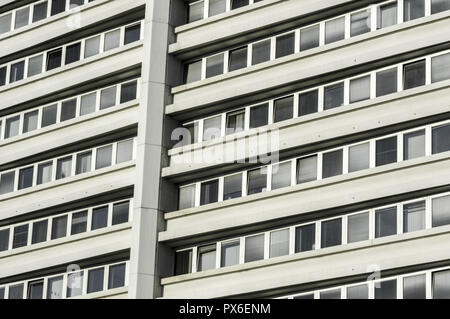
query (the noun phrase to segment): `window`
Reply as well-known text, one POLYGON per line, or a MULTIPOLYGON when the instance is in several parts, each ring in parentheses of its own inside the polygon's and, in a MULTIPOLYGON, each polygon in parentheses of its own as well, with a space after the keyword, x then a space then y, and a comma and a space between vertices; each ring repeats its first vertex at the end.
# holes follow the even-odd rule
POLYGON ((375 237, 378 238, 397 234, 397 210, 395 206, 390 208, 380 209, 375 211, 375 237))
POLYGON ((315 249, 315 224, 309 224, 311 225, 300 226, 295 228, 295 253, 296 253, 313 250, 315 249))
POLYGON ((369 213, 359 213, 361 214, 352 215, 348 216, 348 236, 347 240, 349 244, 350 243, 361 241, 369 239, 369 213))
POLYGON ((434 57, 431 59, 432 77, 432 83, 436 82, 450 79, 450 53, 434 57))
POLYGON ((274 164, 272 167, 272 190, 274 190, 280 188, 291 186, 291 161, 279 164, 274 164))
POLYGON ((42 122, 41 126, 42 128, 56 123, 57 109, 57 105, 55 104, 56 105, 51 105, 43 108, 42 115, 42 122))
POLYGON ((8 250, 9 246, 9 240, 10 230, 8 229, 2 229, 4 230, 0 230, 0 252, 8 250))
POLYGON ((431 0, 431 13, 433 14, 441 12, 448 10, 450 10, 450 1, 448 0, 431 0))
POLYGON ((39 163, 38 168, 37 185, 43 184, 51 181, 52 179, 52 172, 53 164, 52 162, 48 162, 46 163, 40 164, 39 163))
POLYGON ((28 62, 28 67, 27 76, 30 77, 41 73, 42 72, 43 62, 43 56, 41 53, 40 55, 30 58, 28 62))
POLYGON ((229 56, 230 61, 229 62, 229 70, 230 72, 236 70, 247 67, 247 47, 237 49, 233 50, 230 51, 229 56))
POLYGON ((58 14, 65 11, 66 0, 52 0, 51 12, 51 16, 58 14))
POLYGON ((180 210, 188 208, 191 208, 195 206, 195 192, 196 186, 195 184, 193 185, 186 186, 184 187, 180 187, 179 192, 179 205, 178 209, 180 210))
POLYGON ((186 69, 186 83, 189 83, 201 80, 201 74, 202 64, 202 60, 187 64, 186 69))
POLYGON ((342 150, 338 150, 326 153, 323 154, 322 178, 326 178, 335 176, 340 175, 342 174, 343 164, 343 150, 341 149, 342 150))
POLYGON ((240 197, 242 196, 242 173, 240 173, 233 175, 224 177, 224 189, 223 200, 227 200, 240 197))
POLYGON ((131 44, 129 43, 135 42, 140 40, 140 28, 141 28, 140 24, 135 25, 131 26, 125 28, 125 36, 124 45, 131 44))
POLYGON ((80 116, 92 113, 95 111, 96 103, 96 98, 97 94, 95 93, 91 93, 81 97, 80 114, 80 116))
POLYGON ((99 169, 111 166, 112 162, 112 145, 101 147, 96 149, 96 169, 99 169))
POLYGON ((450 150, 450 139, 448 138, 450 135, 450 124, 434 127, 432 129, 432 153, 435 154, 443 152, 450 150))
POLYGON ((137 97, 137 81, 133 81, 133 82, 126 83, 121 85, 121 92, 120 103, 125 103, 129 101, 135 100, 137 97))
POLYGON ((299 94, 299 110, 298 112, 299 116, 302 116, 318 112, 318 91, 317 89, 312 91, 304 93, 299 94))
POLYGON ((15 285, 9 286, 9 299, 23 299, 24 291, 24 284, 19 284, 15 285))
POLYGON ((69 298, 70 297, 80 296, 82 293, 83 276, 83 272, 75 272, 77 273, 72 273, 68 274, 67 279, 67 292, 66 296, 69 298))
POLYGON ((349 173, 369 168, 370 164, 370 142, 352 146, 349 147, 349 156, 348 165, 349 165, 348 169, 349 173))
POLYGON ((404 0, 404 22, 408 21, 423 17, 424 17, 425 13, 425 0, 404 0))
POLYGON ((205 119, 203 123, 203 141, 206 141, 221 137, 221 115, 206 119, 205 119))
POLYGON ((125 140, 127 141, 122 141, 117 143, 117 145, 116 164, 122 163, 125 162, 132 160, 133 156, 133 140, 125 140))
POLYGON ((87 230, 87 211, 83 211, 81 212, 75 213, 72 215, 71 234, 72 235, 74 235, 88 231, 87 230))
POLYGON ((26 133, 37 129, 38 119, 38 111, 36 110, 37 111, 32 111, 24 114, 23 133, 26 133))
POLYGON ((120 43, 120 29, 119 29, 105 33, 104 47, 104 51, 106 51, 119 47, 120 43))
POLYGON ((30 282, 28 285, 28 299, 43 299, 43 290, 44 284, 43 280, 38 280, 40 281, 30 282))
POLYGON ((249 5, 249 0, 232 0, 231 3, 231 8, 232 10, 235 9, 248 5, 249 5))
POLYGON ((6 120, 5 131, 5 139, 8 138, 15 136, 19 134, 20 122, 20 116, 15 116, 11 118, 9 118, 6 120))
POLYGON ((103 206, 105 207, 101 207, 93 209, 92 214, 92 219, 91 230, 94 230, 102 228, 107 227, 108 217, 108 206, 103 206))
POLYGON ((329 290, 320 292, 320 299, 341 299, 341 289, 339 288, 331 290, 329 290))
POLYGON ((12 172, 4 173, 1 175, 0 182, 0 195, 1 195, 14 191, 14 183, 15 173, 13 170, 12 172))
POLYGON ((316 25, 311 27, 302 29, 300 31, 300 51, 303 51, 318 47, 319 45, 320 29, 320 25, 316 25))
POLYGON ((48 52, 47 55, 47 63, 46 70, 48 71, 52 70, 61 66, 62 60, 62 50, 61 48, 48 52))
POLYGON ((214 244, 212 245, 200 247, 198 249, 198 271, 204 271, 217 268, 216 267, 216 245, 214 244))
POLYGON ((218 201, 218 180, 212 180, 214 181, 205 182, 201 184, 200 205, 204 205, 216 202, 218 201))
POLYGON ((203 1, 198 1, 193 3, 189 3, 188 14, 188 23, 189 23, 203 19, 204 11, 204 1, 202 0, 203 1))
POLYGON ((33 183, 33 177, 34 167, 32 166, 30 167, 24 168, 19 170, 19 179, 18 188, 19 190, 31 187, 33 183))
POLYGON ((66 65, 73 63, 80 60, 81 54, 81 44, 80 42, 68 46, 66 47, 65 64, 66 65))
POLYGON ((28 223, 24 225, 14 227, 13 240, 13 249, 23 247, 27 245, 28 241, 28 223))
POLYGON ((281 256, 283 256, 289 254, 289 229, 283 229, 285 230, 274 231, 270 233, 270 245, 269 249, 270 253, 270 258, 281 256))
POLYGON ((245 263, 259 260, 264 259, 264 234, 260 234, 262 235, 258 235, 247 237, 245 239, 245 263))
POLYGON ((240 243, 239 239, 234 241, 226 243, 222 243, 221 248, 221 267, 225 267, 234 265, 239 264, 240 248, 240 243))
POLYGON ((64 178, 69 177, 71 176, 72 158, 71 156, 57 160, 57 167, 56 178, 57 180, 60 179, 64 178))
POLYGON ((175 257, 175 276, 185 274, 191 273, 192 271, 192 250, 190 249, 191 250, 187 250, 176 252, 175 257))
POLYGON ((436 227, 450 224, 450 196, 441 196, 443 197, 433 198, 432 201, 432 227, 436 227))
POLYGON ((0 86, 4 86, 6 83, 6 65, 5 67, 1 67, 0 70, 0 86))
POLYGON ((444 270, 446 271, 433 272, 432 277, 433 275, 433 286, 432 284, 433 290, 433 299, 450 299, 450 270, 444 270))
POLYGON ((276 58, 280 58, 294 53, 295 39, 295 33, 291 33, 280 36, 276 38, 276 58))
POLYGON ((325 44, 327 44, 342 40, 345 38, 345 17, 341 17, 327 22, 325 24, 325 44))
POLYGON ((351 15, 351 20, 350 33, 352 37, 355 36, 366 33, 371 31, 371 29, 370 10, 367 10, 359 12, 352 14, 351 15))
POLYGON ((226 134, 233 134, 244 130, 245 114, 245 110, 240 110, 228 113, 227 112, 226 119, 226 134))
POLYGON ((377 287, 377 283, 375 283, 375 299, 396 299, 397 297, 397 283, 395 278, 394 280, 390 280, 384 281, 379 282, 379 287, 377 287))
POLYGON ((293 118, 293 107, 294 99, 293 95, 288 97, 282 98, 274 101, 274 123, 275 123, 293 118))
POLYGON ((39 242, 44 242, 48 239, 47 238, 48 220, 41 220, 43 221, 35 222, 33 223, 32 240, 32 244, 41 243, 39 242))
POLYGON ((379 29, 391 26, 397 24, 397 3, 395 2, 396 3, 392 3, 380 6, 378 12, 378 17, 377 28, 379 29))
POLYGON ((314 294, 312 293, 310 294, 306 294, 292 297, 294 298, 292 299, 303 299, 307 300, 310 299, 314 299, 314 294))
POLYGON ((117 264, 119 265, 114 265, 109 267, 109 268, 108 289, 112 289, 125 286, 125 268, 126 268, 125 264, 117 264))
POLYGON ((10 31, 11 30, 12 14, 13 13, 10 13, 0 17, 0 35, 10 31))
POLYGON ((269 40, 265 40, 260 42, 252 44, 252 65, 254 65, 265 62, 270 60, 271 45, 271 41, 269 40))
POLYGON ((52 226, 51 237, 52 240, 60 238, 65 237, 67 232, 67 214, 63 216, 53 218, 52 222, 52 226))
POLYGON ((210 17, 221 13, 225 12, 226 8, 226 0, 209 0, 209 12, 208 16, 210 17))
POLYGON ((22 27, 28 25, 29 17, 29 7, 25 7, 27 8, 20 9, 16 11, 15 18, 15 29, 21 28, 22 27))
POLYGON ((397 162, 397 138, 398 137, 395 136, 391 137, 379 140, 376 141, 376 166, 380 166, 388 164, 397 162))
POLYGON ((370 74, 369 76, 365 76, 360 78, 354 79, 350 81, 350 103, 353 103, 369 99, 370 97, 370 74))
POLYGON ((421 60, 421 61, 411 63, 404 65, 404 81, 403 85, 405 90, 408 89, 414 88, 420 86, 425 85, 425 60, 421 60))
POLYGON ((312 156, 310 157, 302 158, 297 160, 297 183, 299 184, 307 182, 316 180, 317 178, 317 156, 312 156))
POLYGON ((104 269, 103 267, 95 269, 92 269, 88 271, 88 276, 87 293, 91 293, 101 291, 103 290, 104 282, 104 269))
POLYGON ((255 128, 263 126, 268 124, 268 112, 269 106, 266 102, 266 104, 263 104, 256 106, 250 108, 250 128, 255 128))
POLYGON ((224 55, 225 54, 222 53, 206 58, 206 78, 212 77, 218 75, 223 74, 224 70, 224 55))
POLYGON ((403 299, 426 299, 426 282, 425 275, 415 275, 417 276, 412 276, 404 277, 403 280, 403 299))
POLYGON ((101 90, 100 103, 100 110, 102 110, 113 106, 116 105, 116 94, 117 90, 116 86, 113 87, 101 90))
POLYGON ((76 175, 84 173, 89 172, 91 171, 92 153, 90 150, 89 152, 85 152, 80 154, 77 154, 76 169, 76 175))
POLYGON ((347 287, 347 299, 368 299, 368 287, 366 284, 362 284, 362 285, 347 287))
POLYGON ((267 167, 263 167, 254 170, 248 171, 248 189, 247 194, 249 195, 258 193, 266 191, 267 187, 267 167))
POLYGON ((33 23, 44 19, 47 17, 47 6, 48 6, 47 2, 48 1, 44 2, 34 5, 33 12, 33 17, 32 21, 33 23))
POLYGON ((425 130, 421 130, 405 134, 404 135, 404 155, 403 153, 404 160, 407 160, 425 156, 425 130))
POLYGON ((393 68, 387 70, 381 71, 376 73, 376 96, 378 97, 397 92, 397 68, 393 68))
POLYGON ((324 110, 326 110, 341 106, 344 104, 344 82, 325 87, 324 92, 324 110))
POLYGON ((0 290, 0 300, 6 299, 5 298, 5 287, 1 287, 0 290))
POLYGON ((60 299, 62 298, 62 294, 63 276, 55 276, 57 277, 50 278, 48 279, 47 284, 47 299, 60 299))
POLYGON ((76 109, 77 99, 74 99, 70 100, 62 102, 61 109, 60 122, 61 122, 75 118, 76 114, 76 109))
POLYGON ((112 219, 112 225, 115 225, 128 222, 129 218, 129 203, 128 201, 120 203, 117 203, 113 205, 112 219))
POLYGON ((21 61, 10 65, 10 78, 9 83, 12 83, 23 79, 24 77, 24 61, 21 61))
POLYGON ((341 218, 337 218, 337 219, 321 222, 321 248, 325 248, 334 246, 341 245, 342 241, 342 222, 341 218))
POLYGON ((95 37, 88 39, 85 42, 84 58, 86 58, 99 54, 100 50, 100 36, 95 36, 95 37))

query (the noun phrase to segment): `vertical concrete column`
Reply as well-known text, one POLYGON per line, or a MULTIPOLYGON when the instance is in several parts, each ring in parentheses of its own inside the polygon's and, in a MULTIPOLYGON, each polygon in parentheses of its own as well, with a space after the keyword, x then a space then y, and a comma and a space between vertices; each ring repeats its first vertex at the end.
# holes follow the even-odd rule
POLYGON ((163 221, 160 200, 161 170, 163 155, 167 151, 163 146, 164 111, 166 91, 166 72, 168 41, 170 6, 171 1, 165 0, 148 0, 146 4, 144 39, 144 57, 142 68, 141 89, 137 145, 137 175, 134 194, 133 223, 129 283, 129 298, 155 298, 161 295, 160 279, 162 270, 158 266, 158 246, 157 235, 163 221))

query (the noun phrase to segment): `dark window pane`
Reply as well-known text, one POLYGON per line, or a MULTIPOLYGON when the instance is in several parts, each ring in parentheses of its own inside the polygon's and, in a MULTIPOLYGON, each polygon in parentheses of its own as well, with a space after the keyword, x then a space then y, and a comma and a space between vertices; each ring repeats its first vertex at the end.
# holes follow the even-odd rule
POLYGON ((81 97, 80 114, 80 116, 88 114, 95 112, 96 102, 96 98, 97 94, 94 92, 95 93, 90 93, 85 95, 81 97))
POLYGON ((245 116, 245 110, 238 110, 238 111, 227 113, 226 126, 226 134, 231 134, 239 132, 244 130, 245 116))
POLYGON ((363 11, 355 13, 351 15, 351 27, 350 32, 352 37, 355 36, 369 32, 370 32, 371 28, 371 24, 370 15, 371 14, 370 10, 365 10, 367 11, 363 11))
POLYGON ((314 299, 314 294, 304 294, 306 295, 294 296, 293 299, 314 299))
POLYGON ((44 242, 48 239, 47 238, 48 220, 45 220, 33 223, 32 240, 32 244, 41 243, 39 242, 44 242))
POLYGON ((33 20, 31 21, 36 22, 45 19, 47 16, 47 7, 48 3, 47 2, 43 2, 35 5, 33 11, 33 20))
POLYGON ((6 120, 5 131, 5 138, 9 138, 15 136, 19 134, 20 122, 20 118, 19 116, 15 116, 11 118, 9 118, 6 120))
POLYGON ((212 180, 214 181, 206 182, 201 184, 201 192, 200 205, 204 205, 216 202, 218 201, 218 180, 212 180))
POLYGON ((332 109, 333 108, 338 107, 344 104, 344 83, 340 83, 333 85, 324 88, 324 110, 332 109))
POLYGON ((341 175, 342 174, 343 166, 343 150, 341 149, 342 150, 338 150, 326 153, 323 154, 322 178, 326 178, 334 176, 341 175))
POLYGON ((30 77, 39 74, 42 72, 43 64, 43 56, 41 53, 40 55, 33 57, 29 58, 28 63, 28 68, 27 73, 29 78, 30 77))
POLYGON ((15 191, 14 190, 14 183, 15 173, 13 170, 12 172, 4 173, 1 175, 0 180, 0 195, 15 191))
POLYGON ((450 299, 450 270, 446 270, 444 271, 434 272, 433 275, 433 281, 432 285, 433 293, 433 299, 450 299))
POLYGON ((302 116, 318 112, 318 90, 313 90, 313 91, 302 93, 299 96, 299 110, 298 112, 299 116, 302 116))
POLYGON ((341 245, 342 239, 342 218, 326 221, 321 223, 321 248, 325 248, 334 246, 341 245))
POLYGON ((396 207, 391 207, 383 209, 376 210, 375 215, 375 236, 376 238, 388 236, 397 234, 397 211, 396 207))
POLYGON ((33 182, 33 177, 34 167, 33 166, 19 170, 19 183, 18 188, 19 190, 27 188, 32 186, 33 182))
POLYGON ((115 225, 128 222, 129 216, 129 203, 128 201, 126 202, 118 203, 113 205, 112 224, 113 225, 115 225))
POLYGON ((233 175, 224 177, 224 189, 223 200, 227 200, 240 197, 242 196, 242 175, 241 173, 233 175))
POLYGON ((274 101, 274 123, 290 119, 293 117, 293 109, 294 97, 290 96, 280 99, 274 101))
POLYGON ((0 86, 4 86, 6 83, 6 65, 5 67, 1 67, 0 70, 0 86))
POLYGON ((341 289, 339 288, 337 289, 336 289, 325 291, 320 292, 320 299, 341 299, 341 289))
POLYGON ((425 60, 421 60, 423 61, 420 61, 404 65, 404 83, 403 85, 405 90, 408 89, 414 88, 420 86, 425 85, 425 60))
POLYGON ((175 273, 176 277, 178 275, 187 274, 192 272, 192 250, 190 249, 191 250, 179 251, 181 252, 176 252, 175 257, 175 273))
POLYGON ((93 269, 88 271, 88 282, 87 293, 91 293, 101 291, 103 290, 104 278, 104 269, 103 267, 101 268, 93 269))
POLYGON ((102 228, 107 227, 108 215, 108 205, 103 207, 93 209, 92 216, 92 221, 91 230, 99 229, 102 228))
POLYGON ((38 116, 39 112, 37 111, 33 111, 26 113, 24 116, 23 133, 26 133, 34 130, 37 129, 38 120, 38 116))
POLYGON ((75 118, 76 114, 76 107, 77 101, 76 99, 72 99, 72 100, 62 102, 61 111, 61 115, 60 120, 61 122, 75 118))
POLYGON ((252 65, 255 65, 260 63, 265 62, 270 60, 270 51, 271 49, 270 40, 266 40, 253 44, 252 47, 252 65))
POLYGON ((431 0, 431 13, 433 14, 441 12, 448 10, 450 10, 450 0, 431 0))
POLYGON ((199 1, 201 2, 191 3, 189 4, 188 13, 188 23, 189 23, 203 19, 204 15, 204 1, 199 1))
POLYGON ((426 282, 425 275, 418 275, 416 276, 403 277, 403 299, 426 299, 426 282))
POLYGON ((407 160, 425 156, 425 130, 419 130, 421 131, 412 132, 404 135, 404 160, 407 160))
POLYGON ((387 280, 389 281, 384 281, 377 283, 375 283, 375 299, 396 299, 397 297, 397 287, 396 280, 387 280), (377 284, 379 284, 379 288, 378 289, 377 284))
POLYGON ((15 18, 15 29, 17 29, 19 28, 27 25, 29 20, 29 13, 30 9, 29 7, 25 7, 27 8, 20 9, 16 11, 15 18))
POLYGON ((436 82, 450 79, 450 53, 449 53, 438 56, 431 58, 432 78, 432 83, 436 82))
POLYGON ((362 285, 347 287, 347 299, 368 299, 368 286, 365 284, 362 285))
POLYGON ((91 171, 92 153, 91 151, 83 153, 77 155, 76 170, 76 174, 80 174, 85 173, 91 171))
POLYGON ((8 250, 9 246, 9 243, 10 229, 2 229, 4 230, 0 230, 0 252, 8 250))
POLYGON ((125 284, 125 271, 126 267, 125 264, 117 264, 119 265, 110 266, 109 268, 108 289, 112 289, 120 287, 123 287, 125 284))
POLYGON ((245 242, 245 262, 250 262, 263 259, 264 257, 264 235, 262 234, 263 235, 259 235, 248 237, 246 237, 245 242))
POLYGON ((443 152, 450 150, 450 124, 440 126, 432 128, 432 153, 435 154, 443 152))
POLYGON ((6 299, 5 298, 5 287, 1 287, 0 290, 0 300, 6 299))
POLYGON ((66 47, 66 52, 65 63, 66 65, 80 60, 81 52, 81 43, 76 43, 66 47))
POLYGON ((310 224, 312 225, 308 225, 296 227, 295 232, 295 253, 296 253, 313 250, 315 249, 315 224, 310 224))
POLYGON ((71 234, 72 235, 82 233, 87 231, 87 211, 82 211, 84 212, 75 213, 72 215, 71 234))
POLYGON ((217 268, 216 267, 216 245, 212 245, 200 247, 198 249, 198 262, 197 260, 198 267, 198 271, 204 271, 217 268))
POLYGON ((240 252, 240 242, 241 241, 237 240, 235 241, 226 243, 222 243, 221 248, 221 267, 226 267, 234 265, 239 264, 240 252))
POLYGON ((279 58, 284 56, 289 55, 294 53, 295 41, 295 33, 288 33, 290 34, 283 35, 276 38, 276 58, 279 58))
POLYGON ((141 40, 140 39, 140 24, 136 24, 138 25, 131 26, 126 28, 125 31, 125 40, 124 44, 126 45, 133 42, 141 40))
POLYGON ((232 10, 235 9, 248 5, 249 5, 249 0, 232 0, 231 3, 231 8, 232 10))
POLYGON ((351 243, 370 239, 369 238, 369 213, 362 213, 348 216, 348 234, 347 239, 348 243, 351 243))
POLYGON ((311 27, 303 29, 300 30, 300 51, 303 51, 311 49, 319 46, 320 28, 319 24, 311 27))
POLYGON ((14 227, 13 242, 13 249, 26 246, 28 241, 28 224, 24 225, 14 227))
POLYGON ((64 178, 69 177, 71 176, 72 160, 72 156, 61 159, 60 158, 57 162, 57 167, 56 178, 57 180, 60 179, 64 178))
POLYGON ((317 178, 317 156, 312 156, 310 157, 309 157, 298 159, 297 164, 297 182, 298 184, 316 180, 317 178))
POLYGON ((345 36, 345 18, 343 17, 341 18, 336 19, 326 22, 325 27, 325 43, 327 44, 335 42, 341 40, 343 40, 345 36))
POLYGON ((422 17, 424 17, 425 13, 425 0, 404 0, 404 22, 416 19, 422 17))
POLYGON ((47 65, 46 69, 47 71, 60 67, 62 62, 62 49, 58 49, 47 53, 47 65))
POLYGON ((263 167, 263 168, 256 169, 254 170, 248 171, 248 189, 247 194, 249 195, 259 193, 267 190, 267 167, 263 167))
POLYGON ((133 82, 126 83, 121 85, 121 92, 120 103, 123 103, 136 99, 137 95, 137 81, 133 81, 133 82))
POLYGON ((432 203, 432 227, 436 227, 450 224, 450 196, 441 196, 443 197, 433 198, 432 203))
POLYGON ((24 284, 17 284, 19 285, 15 285, 9 286, 9 295, 8 299, 23 299, 24 289, 24 284))
POLYGON ((243 47, 245 48, 241 48, 230 51, 229 56, 230 61, 229 62, 229 71, 232 71, 247 67, 247 47, 243 47))
POLYGON ((65 11, 66 0, 52 0, 51 12, 51 16, 52 16, 65 11))
POLYGON ((263 126, 268 124, 268 110, 269 108, 268 103, 256 106, 250 108, 250 128, 255 128, 263 126))
POLYGON ((393 137, 392 137, 376 141, 376 166, 380 166, 388 164, 397 162, 397 137, 395 136, 393 137))
POLYGON ((116 105, 116 96, 117 88, 116 86, 101 90, 100 97, 100 110, 102 110, 113 106, 116 105))
POLYGON ((194 62, 185 65, 185 83, 189 83, 201 80, 202 64, 202 60, 194 62))
POLYGON ((65 237, 67 232, 67 215, 63 216, 59 217, 53 218, 52 225, 51 238, 52 240, 60 238, 65 237))
POLYGON ((13 13, 9 13, 0 17, 0 35, 10 31, 11 30, 12 14, 13 13))
POLYGON ((223 74, 224 70, 223 71, 224 65, 224 54, 222 53, 211 57, 206 58, 206 78, 207 78, 223 74))
POLYGON ((383 28, 397 24, 397 3, 395 2, 396 3, 392 3, 385 5, 380 6, 378 12, 378 17, 377 28, 379 29, 383 28))
POLYGON ((20 61, 11 65, 10 70, 10 78, 9 83, 12 83, 23 79, 24 77, 24 61, 20 61))
POLYGON ((57 109, 57 105, 50 105, 52 106, 45 107, 43 108, 42 121, 41 128, 45 127, 56 123, 57 109))
POLYGON ((29 283, 28 286, 28 299, 42 299, 43 297, 43 288, 44 284, 42 279, 41 281, 33 282, 29 283))
POLYGON ((53 166, 52 162, 48 162, 46 163, 40 164, 39 163, 38 168, 37 185, 43 184, 51 181, 52 179, 52 170, 53 166))

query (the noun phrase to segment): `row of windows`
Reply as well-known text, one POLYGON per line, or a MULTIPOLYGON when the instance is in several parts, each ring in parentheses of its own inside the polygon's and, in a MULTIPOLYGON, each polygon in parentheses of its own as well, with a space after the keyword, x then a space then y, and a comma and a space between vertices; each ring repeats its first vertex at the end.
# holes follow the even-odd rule
POLYGON ((425 16, 450 9, 450 0, 431 0, 431 11, 425 7, 426 0, 398 0, 376 5, 351 13, 283 34, 220 53, 186 64, 185 69, 185 83, 190 83, 233 71, 307 50, 386 27, 425 16), (402 2, 404 10, 403 15, 397 14, 398 2, 402 2))
POLYGON ((185 209, 273 190, 349 173, 393 163, 444 152, 450 150, 450 121, 446 121, 416 128, 381 137, 312 154, 265 166, 180 187, 179 192, 179 209, 185 209))
POLYGON ((450 195, 446 193, 409 201, 345 215, 306 223, 262 233, 256 234, 192 248, 176 252, 176 260, 175 275, 202 271, 219 268, 287 255, 347 244, 426 229, 450 224, 450 195), (191 256, 196 256, 195 260, 191 256))
POLYGON ((8 116, 4 118, 0 118, 0 140, 6 139, 40 129, 78 117, 86 115, 106 109, 136 99, 138 95, 138 80, 134 80, 98 90, 43 106, 8 116))
POLYGON ((94 1, 94 0, 47 0, 45 1, 40 1, 31 5, 24 6, 7 13, 0 16, 0 35, 4 34, 10 31, 18 29, 28 25, 45 19, 51 16, 54 16, 61 13, 94 1))
POLYGON ((23 223, 0 228, 0 252, 32 245, 82 233, 88 232, 128 222, 131 214, 130 207, 130 200, 126 200, 102 205, 81 210, 80 211, 70 212, 23 223))
POLYGON ((441 81, 450 79, 450 51, 445 51, 431 55, 380 69, 367 73, 290 95, 254 105, 191 122, 184 125, 190 132, 190 139, 183 140, 182 144, 188 144, 206 141, 243 131, 323 111, 405 90, 441 81))
POLYGON ((188 23, 214 16, 221 13, 236 9, 255 3, 262 1, 263 0, 194 0, 189 3, 188 12, 188 23))
POLYGON ((134 139, 129 139, 102 146, 53 159, 44 161, 23 167, 0 173, 0 195, 24 189, 69 177, 116 165, 124 162, 131 161, 134 157, 134 139))
POLYGON ((449 267, 441 268, 395 276, 378 280, 369 281, 327 289, 313 291, 280 298, 282 299, 450 299, 450 271, 449 267))
POLYGON ((52 49, 29 57, 11 62, 6 65, 0 66, 0 87, 4 85, 13 83, 42 73, 48 71, 85 59, 89 58, 108 51, 140 40, 141 38, 141 22, 128 25, 96 35, 92 37, 68 44, 61 47, 52 49))
POLYGON ((116 288, 128 286, 128 274, 129 262, 123 262, 103 266, 84 269, 47 277, 8 284, 7 286, 0 286, 0 299, 62 299, 80 296, 92 293, 110 290, 116 288))

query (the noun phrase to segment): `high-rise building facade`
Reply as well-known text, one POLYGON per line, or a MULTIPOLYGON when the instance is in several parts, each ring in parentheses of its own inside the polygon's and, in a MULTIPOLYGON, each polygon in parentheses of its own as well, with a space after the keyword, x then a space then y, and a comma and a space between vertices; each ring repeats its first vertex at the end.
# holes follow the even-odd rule
POLYGON ((450 298, 450 251, 446 248, 450 235, 450 101, 450 0, 192 0, 20 0, 0 0, 0 298, 245 298, 346 299, 450 298))

